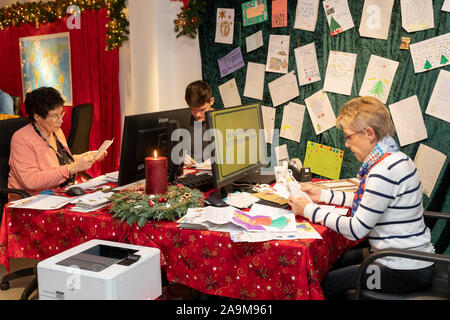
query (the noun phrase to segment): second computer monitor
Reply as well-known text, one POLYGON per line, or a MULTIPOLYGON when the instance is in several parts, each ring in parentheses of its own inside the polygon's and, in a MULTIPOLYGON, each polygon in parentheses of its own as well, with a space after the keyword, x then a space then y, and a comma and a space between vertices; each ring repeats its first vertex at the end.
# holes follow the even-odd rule
POLYGON ((119 187, 145 178, 145 157, 153 155, 156 149, 159 156, 166 156, 168 159, 168 169, 169 181, 173 180, 177 176, 179 165, 172 162, 171 156, 171 152, 174 142, 171 141, 171 133, 178 128, 189 129, 190 121, 190 108, 181 109, 141 114, 125 116, 124 127, 122 142, 118 180, 119 187))
POLYGON ((215 152, 212 162, 212 167, 215 187, 221 188, 231 184, 232 182, 243 179, 246 175, 255 173, 266 161, 265 140, 262 113, 259 102, 246 105, 210 111, 206 113, 207 129, 212 129, 213 141, 215 152))

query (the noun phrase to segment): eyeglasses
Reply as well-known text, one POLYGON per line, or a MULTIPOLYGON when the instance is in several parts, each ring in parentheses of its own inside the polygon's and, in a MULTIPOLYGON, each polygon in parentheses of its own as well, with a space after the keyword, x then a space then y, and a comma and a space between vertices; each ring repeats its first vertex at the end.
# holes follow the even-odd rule
POLYGON ((348 141, 352 138, 351 137, 359 133, 361 133, 361 131, 356 131, 358 132, 355 132, 349 135, 345 136, 345 140, 348 141))
POLYGON ((50 115, 50 114, 45 118, 48 119, 55 122, 59 120, 62 120, 65 114, 65 111, 62 112, 57 114, 54 114, 50 115))

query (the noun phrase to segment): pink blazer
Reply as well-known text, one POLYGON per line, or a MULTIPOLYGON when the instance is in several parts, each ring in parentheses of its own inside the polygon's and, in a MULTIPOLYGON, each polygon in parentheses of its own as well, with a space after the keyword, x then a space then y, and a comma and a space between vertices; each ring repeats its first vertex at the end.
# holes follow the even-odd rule
MULTIPOLYGON (((8 183, 8 187, 11 188, 26 190, 32 195, 37 194, 44 190, 52 189, 58 186, 69 178, 69 173, 66 166, 60 166, 55 151, 49 147, 45 141, 36 133, 31 123, 15 132, 11 140, 11 149, 9 162, 10 168, 8 183)), ((62 144, 68 153, 71 154, 65 137, 63 131, 60 129, 54 134, 62 144)))

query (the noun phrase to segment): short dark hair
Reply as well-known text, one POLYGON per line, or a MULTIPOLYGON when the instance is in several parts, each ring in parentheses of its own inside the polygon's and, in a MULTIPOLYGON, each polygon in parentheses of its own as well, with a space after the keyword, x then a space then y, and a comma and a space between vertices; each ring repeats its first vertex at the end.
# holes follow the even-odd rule
POLYGON ((185 99, 187 103, 190 108, 196 108, 202 106, 206 103, 209 102, 212 96, 212 92, 211 88, 208 83, 202 80, 198 80, 189 84, 186 88, 185 95, 185 99))
POLYGON ((60 107, 64 105, 64 100, 58 90, 51 87, 41 87, 26 94, 25 103, 25 110, 28 117, 34 123, 34 115, 36 114, 45 119, 50 111, 60 107))

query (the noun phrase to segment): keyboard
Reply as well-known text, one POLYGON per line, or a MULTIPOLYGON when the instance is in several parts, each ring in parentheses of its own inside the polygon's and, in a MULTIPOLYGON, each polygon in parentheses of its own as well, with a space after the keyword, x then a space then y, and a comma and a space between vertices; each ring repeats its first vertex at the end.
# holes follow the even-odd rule
POLYGON ((176 182, 182 184, 187 187, 192 188, 196 188, 204 192, 210 190, 214 188, 213 180, 213 176, 207 173, 202 173, 204 174, 194 175, 185 175, 187 176, 177 178, 176 182))
POLYGON ((274 207, 279 208, 286 209, 290 206, 289 205, 288 203, 281 205, 283 204, 278 204, 278 203, 263 199, 261 199, 255 203, 259 204, 274 207))

